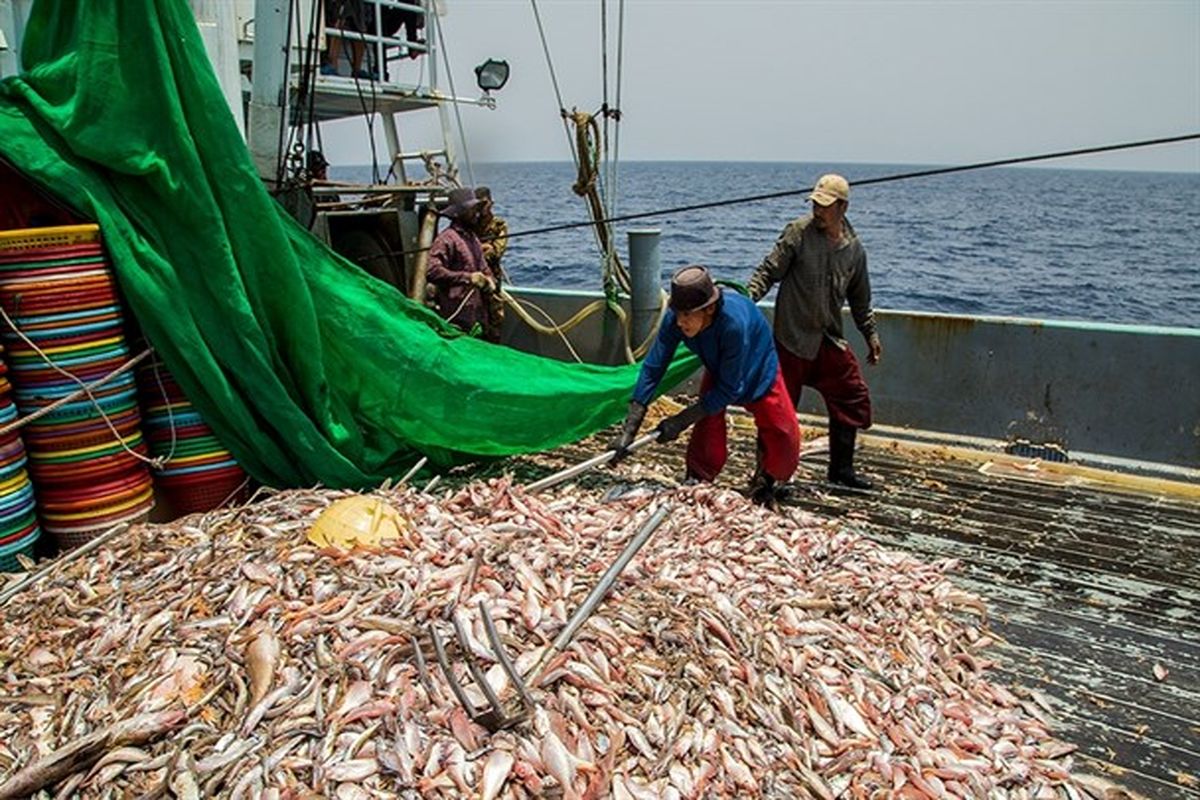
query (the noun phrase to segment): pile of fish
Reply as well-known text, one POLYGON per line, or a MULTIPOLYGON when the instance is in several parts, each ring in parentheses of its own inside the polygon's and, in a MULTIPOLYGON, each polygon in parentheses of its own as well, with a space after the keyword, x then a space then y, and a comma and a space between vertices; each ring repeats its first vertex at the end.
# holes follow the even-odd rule
MULTIPOLYGON (((409 489, 377 491, 409 521, 401 538, 379 551, 319 549, 305 539, 313 520, 344 491, 282 492, 242 508, 135 529, 23 591, 5 606, 0 671, 0 797, 419 797, 524 798, 891 797, 1074 798, 1104 795, 1071 771, 1072 747, 1054 738, 1037 700, 991 680, 984 605, 949 580, 952 562, 930 564, 884 549, 841 524, 792 510, 778 516, 751 506, 736 492, 702 484, 606 502, 575 489, 535 498, 501 477, 435 495, 409 489), (485 602, 519 671, 529 670, 640 524, 662 503, 672 504, 668 517, 566 651, 550 659, 524 722, 493 734, 471 721, 435 665, 423 677, 414 660, 414 645, 427 651, 429 623, 452 640, 455 615, 467 632, 468 650, 515 709, 521 707, 493 661, 477 607, 485 602)), ((468 655, 453 648, 450 656, 461 671, 468 655)))

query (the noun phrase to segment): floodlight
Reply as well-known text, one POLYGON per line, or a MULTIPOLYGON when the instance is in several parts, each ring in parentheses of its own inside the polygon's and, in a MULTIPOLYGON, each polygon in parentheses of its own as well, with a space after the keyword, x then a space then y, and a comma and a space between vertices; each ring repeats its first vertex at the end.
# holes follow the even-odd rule
POLYGON ((498 91, 505 85, 509 77, 510 69, 508 62, 504 60, 489 59, 474 69, 477 77, 477 85, 484 92, 498 91))

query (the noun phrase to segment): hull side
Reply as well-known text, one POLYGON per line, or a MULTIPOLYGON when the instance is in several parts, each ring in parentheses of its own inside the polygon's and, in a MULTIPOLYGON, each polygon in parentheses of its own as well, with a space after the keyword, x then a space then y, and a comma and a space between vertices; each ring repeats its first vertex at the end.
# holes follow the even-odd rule
MULTIPOLYGON (((877 423, 887 426, 993 440, 1059 444, 1070 453, 1082 453, 1195 469, 1200 463, 1200 329, 1166 328, 880 310, 876 314, 884 347, 883 363, 863 369, 871 389, 877 423)), ((615 364, 622 358, 614 314, 594 314, 566 335, 584 361, 615 364)), ((589 303, 603 297, 598 293, 509 288, 514 297, 537 306, 556 320, 564 320, 589 303)), ((560 359, 571 358, 560 337, 535 333, 509 313, 504 342, 522 350, 560 359)), ((815 392, 806 392, 800 411, 823 416, 824 406, 815 392)), ((865 361, 865 348, 856 331, 850 341, 861 361, 865 361)), ((774 305, 763 303, 763 311, 772 318, 774 305)), ((848 315, 845 330, 854 331, 848 315)))

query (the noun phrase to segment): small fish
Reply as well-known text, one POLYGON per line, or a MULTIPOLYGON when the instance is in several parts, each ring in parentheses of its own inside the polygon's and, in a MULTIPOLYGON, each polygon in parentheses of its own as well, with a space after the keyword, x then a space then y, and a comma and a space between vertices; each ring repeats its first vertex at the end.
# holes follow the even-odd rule
POLYGON ((480 800, 494 800, 499 795, 511 772, 516 759, 511 752, 499 749, 494 749, 489 756, 483 768, 479 789, 480 795, 480 800))
POLYGON ((264 698, 270 689, 281 654, 279 641, 271 628, 263 625, 246 650, 245 661, 250 683, 250 691, 249 706, 254 707, 264 698))
POLYGON ((180 758, 169 783, 169 788, 177 800, 200 800, 201 796, 199 783, 195 774, 195 765, 190 755, 185 753, 180 758))
POLYGON ((541 751, 542 760, 550 774, 559 782, 564 794, 564 800, 568 800, 580 796, 574 786, 576 770, 593 771, 597 769, 594 763, 577 758, 565 747, 553 730, 548 730, 543 737, 541 751))
POLYGON ((379 763, 375 758, 369 759, 355 759, 336 763, 326 769, 325 773, 328 780, 340 783, 347 782, 359 783, 376 774, 379 770, 379 763))
POLYGON ((522 619, 528 629, 532 631, 537 629, 542 619, 543 614, 542 607, 533 585, 527 586, 523 595, 522 610, 522 619))

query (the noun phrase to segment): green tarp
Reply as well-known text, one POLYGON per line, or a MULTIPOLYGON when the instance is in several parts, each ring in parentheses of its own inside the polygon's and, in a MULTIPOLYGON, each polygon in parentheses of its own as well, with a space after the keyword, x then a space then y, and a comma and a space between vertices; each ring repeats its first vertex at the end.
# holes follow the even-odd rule
MULTIPOLYGON (((586 436, 622 417, 637 368, 573 365, 535 357, 459 335, 426 310, 332 253, 286 215, 264 190, 218 86, 186 0, 42 0, 34 6, 22 46, 22 75, 0 83, 0 156, 84 216, 99 223, 127 304, 161 357, 216 434, 253 476, 270 485, 360 487, 400 474, 423 453, 439 464, 546 449, 586 436)), ((667 383, 675 383, 698 365, 692 357, 677 362, 667 383)))

